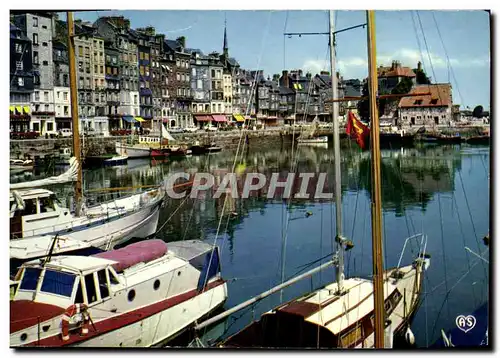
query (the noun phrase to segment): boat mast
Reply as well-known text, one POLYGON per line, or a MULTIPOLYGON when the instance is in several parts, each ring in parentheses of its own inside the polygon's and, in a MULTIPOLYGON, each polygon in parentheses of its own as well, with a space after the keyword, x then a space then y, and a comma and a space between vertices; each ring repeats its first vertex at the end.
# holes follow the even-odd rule
POLYGON ((75 211, 76 217, 80 215, 82 195, 82 166, 80 144, 78 110, 77 99, 76 76, 75 60, 74 37, 73 12, 67 12, 68 42, 69 69, 70 81, 71 112, 72 116, 73 151, 73 152, 78 164, 78 168, 77 179, 75 185, 75 211))
POLYGON ((371 121, 371 133, 370 137, 371 147, 371 166, 372 170, 371 177, 371 185, 372 191, 371 204, 372 210, 371 214, 372 236, 373 279, 374 301, 374 316, 375 347, 380 349, 384 347, 384 324, 385 320, 383 282, 382 236, 381 187, 381 170, 379 122, 377 105, 378 83, 376 56, 375 23, 375 15, 373 10, 367 10, 367 33, 369 74, 368 79, 370 115, 371 121))
MULTIPOLYGON (((338 103, 332 101, 333 138, 334 148, 335 195, 336 211, 336 233, 337 251, 334 258, 338 260, 337 271, 337 282, 338 292, 343 292, 344 266, 344 253, 342 233, 342 204, 341 183, 340 160, 340 146, 338 103)), ((337 98, 338 83, 335 69, 334 28, 334 22, 333 11, 330 9, 329 14, 330 62, 331 72, 332 95, 333 99, 337 98)))

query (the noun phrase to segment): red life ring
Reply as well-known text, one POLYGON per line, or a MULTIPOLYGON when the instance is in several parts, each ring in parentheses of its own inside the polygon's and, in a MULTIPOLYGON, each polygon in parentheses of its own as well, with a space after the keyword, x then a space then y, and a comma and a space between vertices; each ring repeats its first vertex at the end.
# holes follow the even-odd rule
POLYGON ((84 304, 73 304, 67 308, 63 315, 62 320, 61 328, 62 330, 61 334, 64 341, 69 340, 69 320, 75 315, 81 313, 83 317, 83 323, 81 327, 81 334, 84 335, 88 333, 88 329, 90 317, 87 311, 87 306, 84 304))

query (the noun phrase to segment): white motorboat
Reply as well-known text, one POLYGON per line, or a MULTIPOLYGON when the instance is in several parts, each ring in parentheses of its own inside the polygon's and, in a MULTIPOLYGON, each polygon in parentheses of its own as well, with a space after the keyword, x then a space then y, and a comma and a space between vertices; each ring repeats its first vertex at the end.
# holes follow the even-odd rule
POLYGON ((47 261, 35 260, 24 264, 18 273, 19 284, 10 305, 10 346, 60 347, 65 346, 94 347, 150 347, 164 344, 189 327, 197 320, 207 315, 222 305, 227 297, 227 286, 220 273, 219 252, 217 247, 198 241, 171 243, 167 244, 160 240, 146 240, 120 249, 89 256, 56 256, 47 261))

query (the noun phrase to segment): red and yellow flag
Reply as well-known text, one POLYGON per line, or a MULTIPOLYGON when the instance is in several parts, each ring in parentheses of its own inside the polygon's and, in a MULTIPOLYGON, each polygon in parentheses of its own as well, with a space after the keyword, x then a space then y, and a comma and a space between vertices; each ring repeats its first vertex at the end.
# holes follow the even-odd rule
POLYGON ((348 117, 346 129, 346 134, 351 138, 356 139, 356 141, 361 148, 362 149, 366 149, 366 143, 368 138, 369 140, 370 129, 359 120, 356 117, 350 110, 348 113, 348 117))

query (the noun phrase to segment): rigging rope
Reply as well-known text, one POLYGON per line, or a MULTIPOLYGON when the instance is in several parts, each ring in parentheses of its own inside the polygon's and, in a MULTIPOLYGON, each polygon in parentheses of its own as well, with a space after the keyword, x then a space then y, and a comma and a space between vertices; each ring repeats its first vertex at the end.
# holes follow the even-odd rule
POLYGON ((458 82, 455 76, 452 65, 447 52, 444 42, 442 38, 440 30, 434 14, 434 11, 431 11, 432 15, 438 34, 439 37, 444 50, 448 65, 449 70, 455 82, 456 86, 462 105, 465 105, 459 87, 458 82))

